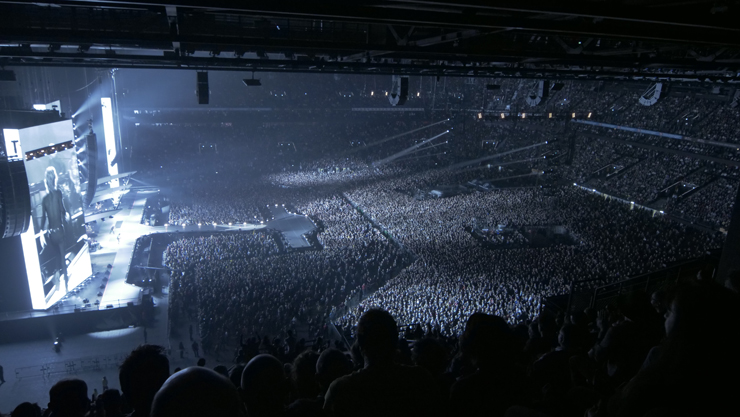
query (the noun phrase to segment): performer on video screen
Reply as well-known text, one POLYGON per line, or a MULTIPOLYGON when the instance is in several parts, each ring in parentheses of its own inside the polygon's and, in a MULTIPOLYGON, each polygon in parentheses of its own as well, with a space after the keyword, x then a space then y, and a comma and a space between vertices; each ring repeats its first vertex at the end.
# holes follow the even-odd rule
POLYGON ((55 285, 59 286, 59 282, 58 273, 64 276, 65 290, 68 291, 68 284, 69 278, 67 272, 66 263, 64 257, 64 223, 69 216, 67 211, 64 205, 62 192, 57 188, 58 176, 55 168, 51 166, 46 169, 45 176, 45 183, 47 194, 42 201, 42 214, 41 221, 39 226, 42 230, 41 239, 41 244, 44 250, 51 250, 54 257, 59 262, 55 267, 55 285))

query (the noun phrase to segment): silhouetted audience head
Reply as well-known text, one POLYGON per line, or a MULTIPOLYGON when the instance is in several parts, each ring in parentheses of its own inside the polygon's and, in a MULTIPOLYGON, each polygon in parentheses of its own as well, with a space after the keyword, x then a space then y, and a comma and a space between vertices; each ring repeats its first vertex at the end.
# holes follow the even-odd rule
POLYGON ((298 398, 313 398, 320 392, 316 378, 316 365, 319 358, 319 354, 310 350, 304 352, 297 356, 293 363, 291 370, 291 379, 298 398))
POLYGON ((106 417, 116 417, 121 415, 122 401, 120 392, 116 389, 108 389, 103 392, 99 397, 98 401, 102 404, 106 417))
POLYGON ((494 362, 499 362, 505 360, 505 355, 510 354, 511 345, 510 328, 504 319, 498 316, 490 315, 482 313, 474 313, 468 320, 464 331, 460 339, 461 349, 479 368, 494 362))
POLYGON ((729 273, 728 277, 725 281, 725 287, 730 290, 736 293, 740 293, 740 270, 736 270, 729 273))
POLYGON ((663 315, 666 311, 666 300, 667 296, 664 290, 657 290, 651 294, 650 303, 654 310, 659 314, 663 315))
POLYGON ((288 391, 288 383, 286 379, 283 364, 275 357, 265 354, 259 354, 249 361, 242 372, 241 381, 241 392, 249 417, 277 416, 283 413, 288 391))
POLYGON ((10 417, 41 417, 41 411, 40 407, 35 403, 25 402, 20 404, 10 413, 10 417))
POLYGON ((564 324, 561 328, 558 334, 558 344, 561 348, 568 349, 572 348, 574 344, 574 340, 576 337, 576 326, 572 324, 564 324))
POLYGON ((659 410, 666 415, 737 415, 738 408, 734 398, 737 392, 736 376, 740 371, 740 359, 737 354, 739 346, 736 332, 740 325, 740 301, 737 294, 712 283, 679 287, 667 309, 665 324, 666 338, 659 347, 658 356, 649 362, 624 388, 610 403, 612 413, 619 416, 642 415, 648 411, 659 410))
POLYGON ((87 412, 90 402, 88 398, 88 388, 86 383, 79 379, 66 379, 60 381, 53 385, 49 392, 49 408, 55 417, 73 417, 82 416, 87 412))
POLYGON ((445 372, 449 358, 446 348, 438 341, 432 338, 425 338, 415 342, 412 351, 412 356, 414 364, 423 368, 430 372, 431 375, 438 376, 445 372))
POLYGON ((384 362, 391 361, 396 350, 396 346, 398 338, 398 330, 396 322, 390 313, 380 309, 371 309, 363 314, 358 323, 357 328, 357 341, 365 360, 366 366, 375 362, 384 362))
POLYGON ((214 366, 213 370, 218 373, 222 375, 227 378, 229 378, 229 375, 228 368, 225 368, 227 367, 223 365, 219 365, 215 367, 214 366))
POLYGON ((227 378, 208 368, 195 366, 187 368, 168 378, 154 398, 151 413, 151 417, 201 417, 205 416, 232 417, 242 417, 246 415, 237 390, 227 378))
POLYGON ((679 288, 668 307, 665 324, 666 335, 671 338, 680 338, 684 342, 691 342, 703 345, 727 338, 729 329, 737 329, 736 325, 740 319, 738 312, 738 296, 725 288, 713 285, 697 285, 679 288))
POLYGON ((121 390, 128 402, 134 410, 134 416, 148 416, 154 396, 169 376, 169 362, 163 347, 155 345, 141 345, 132 351, 122 364, 119 371, 119 379, 121 390))
POLYGON ((201 366, 202 367, 206 365, 206 359, 204 358, 199 358, 196 364, 197 366, 201 366))
POLYGON ((337 349, 331 348, 323 351, 320 355, 316 364, 316 376, 322 392, 326 391, 334 380, 342 376, 349 374, 352 370, 352 366, 346 355, 337 349))
POLYGON ((240 388, 241 384, 241 376, 245 366, 242 362, 231 367, 229 371, 228 377, 232 383, 235 387, 240 388))

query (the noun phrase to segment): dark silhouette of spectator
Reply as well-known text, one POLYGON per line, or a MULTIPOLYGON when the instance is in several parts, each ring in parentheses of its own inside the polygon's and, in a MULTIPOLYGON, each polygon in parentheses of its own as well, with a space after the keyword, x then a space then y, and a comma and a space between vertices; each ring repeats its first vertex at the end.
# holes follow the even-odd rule
POLYGON ((512 349, 513 345, 509 327, 501 317, 476 312, 468 320, 460 342, 460 347, 464 354, 470 358, 477 371, 471 375, 461 378, 451 387, 450 406, 453 413, 457 415, 476 416, 501 416, 510 406, 522 403, 526 386, 525 372, 522 367, 513 360, 516 356, 512 349))
POLYGON ((736 270, 730 272, 728 278, 726 279, 724 284, 726 288, 736 293, 740 293, 740 271, 736 270))
POLYGON ((308 350, 297 356, 292 365, 291 370, 291 378, 293 389, 292 401, 286 410, 286 415, 291 416, 318 416, 322 414, 323 398, 319 401, 320 388, 317 376, 317 364, 320 357, 318 353, 308 350))
POLYGON ((650 353, 653 359, 643 367, 634 378, 615 394, 609 403, 609 414, 615 416, 656 415, 740 415, 740 407, 735 399, 740 385, 736 377, 740 371, 740 358, 737 354, 738 344, 736 329, 740 328, 740 301, 737 295, 724 288, 710 284, 680 288, 669 305, 665 323, 666 339, 650 353))
POLYGON ((364 368, 349 375, 340 378, 332 383, 325 397, 324 410, 329 416, 381 416, 435 415, 441 411, 438 406, 439 392, 430 374, 422 368, 399 365, 394 362, 398 338, 398 330, 395 320, 388 312, 378 309, 371 309, 362 315, 357 325, 357 341, 364 360, 364 368))
POLYGON ((214 371, 227 378, 229 378, 229 375, 228 368, 225 368, 227 367, 223 365, 219 365, 215 367, 214 366, 214 371))
POLYGON ((323 351, 320 355, 316 364, 316 375, 322 397, 329 388, 332 382, 337 379, 348 374, 352 371, 352 365, 346 355, 337 349, 331 348, 323 351))
POLYGON ((241 376, 241 394, 250 417, 271 417, 283 415, 289 389, 283 366, 277 358, 266 354, 261 354, 254 357, 245 367, 241 376))
POLYGON ((228 377, 232 383, 236 388, 240 388, 241 384, 241 377, 243 370, 245 366, 242 362, 231 367, 228 372, 228 377))
POLYGON ((530 383, 533 389, 532 396, 538 400, 538 409, 545 410, 555 415, 566 415, 573 414, 573 410, 567 409, 570 405, 565 399, 573 385, 570 370, 570 357, 583 353, 583 349, 578 346, 578 327, 573 324, 566 324, 561 327, 558 337, 558 346, 552 351, 547 353, 533 363, 530 378, 530 383))
POLYGON ((197 362, 196 363, 197 366, 205 366, 206 363, 206 359, 204 358, 199 358, 197 362))
POLYGON ((192 349, 195 357, 199 357, 199 346, 197 342, 198 341, 193 341, 192 345, 192 349))
POLYGON ((142 345, 134 349, 119 368, 119 379, 121 390, 128 403, 134 410, 130 417, 148 417, 154 396, 169 376, 169 362, 163 347, 156 345, 142 345))
POLYGON ((657 290, 652 293, 650 301, 651 305, 658 315, 663 316, 665 313, 667 308, 666 304, 666 300, 667 294, 662 290, 657 290))
POLYGON ((313 399, 319 392, 319 387, 316 378, 316 365, 319 358, 319 354, 310 350, 299 354, 293 362, 291 369, 291 380, 293 387, 293 399, 313 399))
POLYGON ((446 372, 449 361, 449 353, 445 346, 437 340, 432 338, 425 338, 415 342, 412 351, 412 358, 414 364, 427 370, 435 379, 441 392, 448 393, 454 381, 454 377, 450 374, 446 372))
POLYGON ((41 417, 41 411, 40 407, 35 403, 25 402, 20 404, 10 413, 10 417, 41 417))
POLYGON ((99 402, 102 403, 102 407, 105 413, 105 417, 119 417, 123 415, 122 410, 122 399, 119 390, 115 389, 107 389, 99 396, 99 402))
POLYGON ((639 369, 650 349, 654 345, 660 340, 660 323, 647 299, 647 295, 640 292, 620 298, 616 303, 609 306, 609 310, 600 312, 596 322, 600 332, 598 341, 589 352, 589 355, 601 369, 606 365, 606 372, 603 381, 608 387, 616 387, 631 378, 639 369))
POLYGON ((215 416, 242 417, 246 415, 237 390, 229 380, 216 372, 205 367, 190 367, 168 378, 154 398, 151 411, 151 417, 192 417, 215 416))
POLYGON ((49 402, 48 407, 53 417, 83 417, 88 410, 90 402, 88 396, 88 388, 86 383, 79 379, 66 379, 60 381, 53 385, 49 392, 49 402))

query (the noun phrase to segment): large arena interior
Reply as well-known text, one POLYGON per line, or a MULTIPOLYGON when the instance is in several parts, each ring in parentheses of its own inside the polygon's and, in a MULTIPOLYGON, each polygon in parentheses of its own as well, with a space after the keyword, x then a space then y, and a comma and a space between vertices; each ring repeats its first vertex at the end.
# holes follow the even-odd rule
POLYGON ((405 1, 231 6, 226 2, 53 2, 45 4, 0 1, 0 209, 3 238, 0 242, 0 410, 1 416, 507 416, 511 417, 737 415, 740 267, 740 211, 736 204, 740 174, 740 50, 737 2, 585 1, 566 6, 473 1, 462 4, 405 1))

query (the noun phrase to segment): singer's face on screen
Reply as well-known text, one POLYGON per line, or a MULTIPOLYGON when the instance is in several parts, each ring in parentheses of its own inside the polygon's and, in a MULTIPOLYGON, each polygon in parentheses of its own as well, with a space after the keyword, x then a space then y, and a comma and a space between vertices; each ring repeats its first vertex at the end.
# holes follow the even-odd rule
POLYGON ((51 166, 46 169, 45 175, 46 173, 45 183, 47 192, 50 192, 52 190, 56 189, 57 178, 57 174, 55 168, 51 166))

